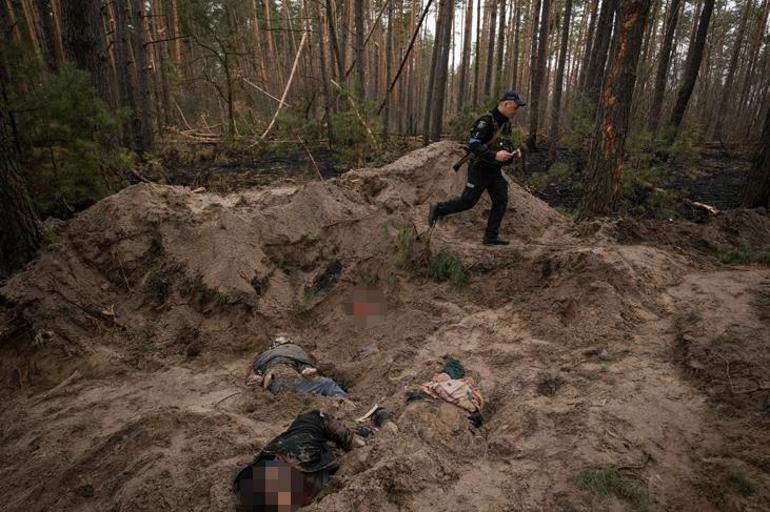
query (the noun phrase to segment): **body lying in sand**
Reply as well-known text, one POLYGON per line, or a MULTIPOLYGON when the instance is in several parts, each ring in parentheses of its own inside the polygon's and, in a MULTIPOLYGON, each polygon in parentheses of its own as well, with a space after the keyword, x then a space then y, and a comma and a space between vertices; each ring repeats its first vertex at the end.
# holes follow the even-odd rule
MULTIPOLYGON (((351 430, 332 416, 316 410, 300 414, 285 431, 265 446, 257 455, 254 461, 239 472, 234 481, 234 491, 238 494, 239 512, 252 512, 270 510, 290 512, 311 503, 341 465, 336 454, 330 447, 330 443, 345 451, 349 451, 355 446, 364 446, 363 437, 368 437, 374 430, 366 425, 351 430)), ((390 423, 389 415, 382 410, 382 419, 390 423)))
POLYGON ((283 337, 278 337, 272 348, 259 355, 252 365, 253 372, 249 378, 250 382, 257 384, 273 393, 278 393, 290 391, 319 394, 325 396, 335 396, 348 400, 348 393, 331 378, 321 376, 315 366, 314 360, 298 345, 289 342, 283 337))

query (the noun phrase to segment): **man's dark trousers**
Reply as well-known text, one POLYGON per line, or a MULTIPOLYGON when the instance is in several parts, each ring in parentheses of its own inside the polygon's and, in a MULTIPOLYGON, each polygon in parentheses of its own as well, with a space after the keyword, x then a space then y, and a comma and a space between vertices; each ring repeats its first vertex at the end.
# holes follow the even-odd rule
POLYGON ((469 166, 467 182, 462 194, 457 198, 438 204, 438 216, 440 217, 474 208, 485 189, 489 193, 492 205, 484 237, 490 240, 498 238, 499 229, 507 207, 508 198, 507 183, 503 176, 500 167, 481 165, 474 163, 469 166))

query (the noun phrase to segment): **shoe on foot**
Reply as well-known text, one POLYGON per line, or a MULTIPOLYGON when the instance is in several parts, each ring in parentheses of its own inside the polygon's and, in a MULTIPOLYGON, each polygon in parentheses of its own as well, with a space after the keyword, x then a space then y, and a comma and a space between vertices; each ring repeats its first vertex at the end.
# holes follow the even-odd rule
POLYGON ((500 239, 501 238, 490 238, 484 237, 483 242, 484 245, 509 245, 510 243, 509 241, 500 239))
POLYGON ((429 210, 428 219, 428 226, 431 227, 435 224, 439 216, 438 208, 438 204, 433 202, 430 206, 429 210))

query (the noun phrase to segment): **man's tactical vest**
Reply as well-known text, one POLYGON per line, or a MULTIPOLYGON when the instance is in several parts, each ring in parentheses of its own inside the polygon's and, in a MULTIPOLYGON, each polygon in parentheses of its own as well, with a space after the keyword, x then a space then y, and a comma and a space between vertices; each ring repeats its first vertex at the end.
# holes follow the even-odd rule
MULTIPOLYGON (((494 136, 494 135, 500 127, 491 111, 488 111, 479 117, 474 124, 471 134, 472 138, 478 134, 487 130, 487 127, 492 127, 489 131, 489 135, 482 140, 482 144, 487 144, 494 136)), ((509 119, 503 123, 500 137, 490 146, 486 148, 495 153, 501 150, 505 150, 510 152, 514 152, 514 145, 512 139, 512 127, 509 119)), ((477 165, 480 164, 486 166, 493 165, 497 167, 501 167, 508 164, 491 159, 483 158, 474 158, 472 163, 477 165)))

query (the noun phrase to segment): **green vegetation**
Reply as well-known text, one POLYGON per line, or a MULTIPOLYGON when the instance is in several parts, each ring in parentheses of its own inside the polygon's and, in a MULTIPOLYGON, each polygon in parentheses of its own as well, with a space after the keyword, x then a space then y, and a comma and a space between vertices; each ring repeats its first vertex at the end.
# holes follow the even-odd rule
POLYGON ((745 243, 740 246, 724 250, 719 254, 719 258, 722 263, 729 264, 737 264, 742 265, 757 264, 770 266, 770 246, 762 247, 754 247, 749 244, 745 243))
POLYGON ((588 148, 594 129, 594 108, 590 101, 582 96, 578 96, 569 106, 568 115, 570 129, 561 137, 560 143, 572 152, 580 154, 586 158, 588 154, 588 148))
POLYGON ((743 339, 734 335, 725 333, 719 335, 715 337, 710 340, 710 344, 713 346, 734 345, 740 345, 744 343, 743 339))
POLYGON ((396 262, 397 266, 409 271, 417 276, 426 277, 437 282, 449 281, 456 286, 462 286, 467 284, 468 278, 467 272, 459 257, 451 251, 443 250, 433 256, 428 247, 420 255, 416 248, 417 234, 414 226, 410 225, 400 229, 396 235, 397 247, 396 262))
POLYGON ((754 484, 744 473, 734 470, 726 475, 725 480, 726 485, 743 496, 746 497, 753 495, 757 489, 754 484))
POLYGON ((65 65, 60 72, 32 91, 25 88, 21 80, 16 80, 8 94, 12 97, 9 103, 13 105, 21 171, 34 202, 42 216, 68 217, 73 213, 88 206, 125 185, 125 171, 133 164, 129 153, 116 147, 120 119, 110 114, 107 106, 97 96, 89 81, 88 74, 69 65, 65 65))
POLYGON ((399 267, 406 269, 410 269, 413 267, 415 258, 415 243, 416 233, 413 226, 405 226, 398 231, 397 236, 397 244, 398 248, 396 262, 399 267))
POLYGON ((438 282, 449 281, 456 286, 460 286, 467 283, 467 275, 464 266, 457 255, 449 251, 442 250, 431 257, 427 272, 428 277, 438 282))
POLYGON ((647 490, 643 483, 637 479, 622 475, 614 468, 594 468, 581 471, 576 478, 576 482, 579 487, 602 496, 613 496, 630 504, 634 509, 642 511, 648 510, 651 503, 651 499, 647 490))

